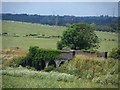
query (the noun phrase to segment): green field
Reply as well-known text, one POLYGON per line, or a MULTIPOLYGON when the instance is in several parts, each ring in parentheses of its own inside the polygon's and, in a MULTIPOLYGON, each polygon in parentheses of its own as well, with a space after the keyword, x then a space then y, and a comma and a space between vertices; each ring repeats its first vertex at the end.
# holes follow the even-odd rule
MULTIPOLYGON (((34 24, 22 22, 7 21, 3 21, 2 24, 3 32, 2 30, 3 34, 5 32, 9 33, 9 36, 3 36, 2 40, 3 50, 4 48, 8 48, 17 47, 27 49, 30 47, 28 46, 39 46, 41 48, 51 48, 56 49, 56 42, 61 38, 43 38, 27 37, 22 37, 28 34, 44 34, 49 36, 54 35, 59 35, 61 36, 63 31, 67 28, 66 27, 60 26, 53 26, 37 24, 34 24), (20 37, 16 37, 10 36, 14 34, 16 34, 20 37)), ((98 50, 101 51, 111 51, 111 49, 117 47, 118 43, 118 38, 116 33, 104 32, 102 32, 96 31, 96 33, 100 39, 100 46, 98 50)))
POLYGON ((23 36, 27 34, 35 33, 39 34, 54 35, 62 35, 62 33, 66 28, 67 27, 59 26, 52 26, 46 25, 36 24, 21 22, 7 21, 3 21, 2 23, 3 27, 2 25, 3 31, 1 32, 6 32, 11 33, 9 34, 15 33, 21 36, 23 36))
POLYGON ((2 40, 3 38, 3 48, 4 48, 19 47, 25 49, 29 49, 30 46, 38 46, 42 48, 51 48, 56 49, 56 42, 60 39, 55 38, 57 39, 42 38, 38 38, 26 37, 7 37, 3 36, 2 40))

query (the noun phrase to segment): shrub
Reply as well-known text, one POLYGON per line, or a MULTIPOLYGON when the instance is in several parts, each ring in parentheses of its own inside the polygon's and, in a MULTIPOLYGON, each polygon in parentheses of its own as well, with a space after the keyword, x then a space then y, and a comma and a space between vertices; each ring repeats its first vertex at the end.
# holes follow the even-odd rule
POLYGON ((48 66, 48 67, 43 70, 47 72, 54 70, 56 68, 53 66, 48 66))
POLYGON ((107 84, 118 85, 118 74, 110 75, 112 74, 109 74, 105 75, 101 75, 103 76, 93 78, 92 82, 99 83, 104 85, 107 84))
POLYGON ((58 41, 57 44, 57 49, 62 50, 63 48, 63 43, 60 41, 58 41))
POLYGON ((38 70, 44 69, 45 65, 44 66, 45 62, 43 61, 48 60, 54 60, 59 58, 59 54, 63 51, 59 50, 45 49, 40 49, 39 47, 35 46, 34 47, 30 47, 29 52, 24 59, 24 63, 21 64, 24 66, 29 66, 34 67, 38 70))
POLYGON ((112 50, 109 55, 111 58, 119 59, 120 61, 120 48, 116 48, 112 49, 112 50))
POLYGON ((84 56, 77 56, 72 60, 63 64, 58 70, 59 72, 71 74, 77 76, 79 78, 86 79, 88 80, 97 82, 101 84, 108 84, 110 83, 114 85, 118 85, 118 79, 116 75, 118 75, 118 60, 108 59, 102 60, 102 58, 94 57, 91 59, 86 56, 82 57, 84 56), (107 83, 106 81, 107 79, 107 83))
POLYGON ((3 67, 9 66, 12 67, 17 67, 21 64, 23 63, 24 57, 14 57, 14 58, 3 61, 3 67))

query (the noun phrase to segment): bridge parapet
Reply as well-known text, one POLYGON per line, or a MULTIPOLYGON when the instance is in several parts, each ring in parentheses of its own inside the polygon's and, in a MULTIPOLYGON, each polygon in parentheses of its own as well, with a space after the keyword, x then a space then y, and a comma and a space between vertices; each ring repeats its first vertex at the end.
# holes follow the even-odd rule
POLYGON ((74 55, 74 51, 64 51, 59 55, 60 59, 65 59, 63 60, 67 59, 65 60, 72 59, 73 58, 75 54, 74 55))

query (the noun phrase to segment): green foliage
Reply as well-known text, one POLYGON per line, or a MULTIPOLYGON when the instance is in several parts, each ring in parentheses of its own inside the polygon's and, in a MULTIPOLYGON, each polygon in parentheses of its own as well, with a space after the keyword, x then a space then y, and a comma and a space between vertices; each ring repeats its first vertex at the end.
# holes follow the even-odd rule
POLYGON ((14 57, 14 58, 6 60, 3 61, 3 68, 5 67, 9 67, 7 66, 12 67, 18 67, 22 62, 23 64, 24 57, 14 57))
POLYGON ((89 50, 82 49, 81 51, 89 53, 97 53, 98 51, 97 50, 87 49, 89 50))
POLYGON ((62 49, 64 46, 62 42, 60 41, 58 41, 57 44, 57 48, 58 50, 62 50, 62 49))
POLYGON ((44 71, 49 72, 55 69, 55 67, 51 65, 52 66, 48 66, 48 67, 44 69, 44 71))
MULTIPOLYGON (((24 37, 25 35, 34 34, 36 33, 41 35, 54 36, 59 36, 57 35, 61 36, 64 30, 68 29, 67 28, 62 26, 53 26, 37 24, 34 24, 22 22, 17 22, 13 21, 15 22, 9 21, 2 21, 2 26, 3 30, 1 31, 9 33, 9 35, 12 35, 14 33, 18 34, 20 37, 4 36, 0 37, 1 40, 1 37, 3 41, 2 46, 3 49, 10 48, 18 47, 23 49, 27 49, 28 50, 30 46, 39 46, 41 48, 49 48, 56 49, 57 47, 57 41, 59 41, 59 38, 40 38, 28 37, 24 37)), ((96 35, 99 37, 100 43, 100 47, 96 50, 101 51, 109 51, 107 52, 111 51, 112 48, 114 48, 118 47, 118 37, 116 33, 95 31, 96 35), (110 40, 114 39, 116 41, 109 41, 110 38, 110 40), (107 40, 104 40, 105 39, 107 40)), ((1 47, 1 43, 0 45, 1 47)))
POLYGON ((8 68, 4 69, 2 75, 14 76, 19 77, 29 77, 41 79, 51 79, 55 81, 71 82, 72 82, 77 79, 76 78, 76 77, 72 75, 64 73, 52 72, 54 71, 48 72, 40 71, 40 72, 33 70, 21 67, 16 68, 12 68, 6 67, 8 68))
POLYGON ((59 50, 45 49, 40 49, 39 47, 35 46, 34 47, 30 47, 29 52, 24 59, 24 63, 21 64, 24 66, 29 66, 34 67, 38 70, 44 69, 45 65, 45 60, 54 60, 58 58, 59 58, 59 54, 63 51, 59 50))
POLYGON ((117 86, 111 85, 100 85, 99 83, 95 83, 87 80, 80 79, 79 80, 76 76, 64 73, 55 72, 51 71, 52 72, 35 71, 25 68, 21 67, 17 67, 19 68, 7 68, 2 71, 2 87, 5 88, 117 88, 117 86))
MULTIPOLYGON (((80 23, 78 24, 74 24, 69 27, 68 28, 67 30, 63 32, 63 37, 61 39, 62 44, 64 44, 66 46, 70 47, 72 49, 87 49, 92 48, 98 46, 98 38, 96 34, 94 33, 95 29, 91 26, 88 24, 84 23, 80 23)), ((60 42, 58 45, 61 44, 60 42)))
POLYGON ((105 75, 101 75, 103 76, 93 78, 92 82, 99 83, 104 85, 108 84, 110 85, 114 84, 112 85, 118 85, 119 84, 118 79, 118 74, 113 75, 109 74, 105 75))
POLYGON ((116 48, 112 49, 112 50, 109 55, 111 58, 119 59, 120 61, 120 47, 118 48, 116 48))
POLYGON ((58 71, 63 73, 67 73, 77 76, 79 78, 90 80, 90 81, 95 82, 106 85, 108 84, 115 85, 117 86, 118 84, 118 77, 115 75, 118 75, 118 60, 114 60, 110 59, 102 60, 102 58, 100 59, 96 58, 92 60, 93 59, 91 59, 86 56, 82 57, 84 56, 78 56, 76 57, 72 60, 69 62, 64 63, 58 70, 58 71))

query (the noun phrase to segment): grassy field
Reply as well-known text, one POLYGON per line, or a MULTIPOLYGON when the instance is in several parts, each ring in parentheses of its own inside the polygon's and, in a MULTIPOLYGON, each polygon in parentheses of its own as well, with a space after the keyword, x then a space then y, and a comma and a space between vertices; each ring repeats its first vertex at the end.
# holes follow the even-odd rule
POLYGON ((7 32, 11 34, 11 33, 15 33, 21 36, 28 34, 35 33, 39 34, 54 35, 62 35, 62 33, 66 28, 67 27, 59 26, 52 26, 46 25, 36 24, 21 22, 7 21, 3 21, 2 23, 3 27, 1 28, 3 28, 3 32, 7 32))
POLYGON ((100 51, 109 51, 107 52, 111 51, 112 48, 114 48, 118 47, 118 34, 109 32, 104 32, 96 31, 96 33, 100 40, 100 47, 97 49, 100 51), (116 41, 112 41, 112 39, 114 40, 116 41), (106 40, 105 41, 105 39, 106 39, 106 40))
POLYGON ((39 71, 41 72, 30 70, 20 67, 21 68, 7 68, 4 70, 3 71, 3 88, 115 88, 115 86, 109 85, 102 85, 95 83, 93 83, 87 80, 78 79, 73 75, 68 74, 64 73, 55 72, 51 71, 52 72, 47 72, 39 71))
POLYGON ((29 49, 30 46, 38 46, 42 48, 49 48, 56 49, 56 42, 60 39, 56 38, 51 39, 47 38, 40 38, 26 37, 8 37, 4 36, 2 37, 3 41, 3 48, 9 48, 13 47, 13 48, 15 47, 19 47, 25 49, 29 49))
MULTIPOLYGON (((25 23, 21 22, 7 21, 3 21, 3 32, 6 32, 10 34, 8 35, 11 35, 16 34, 20 36, 20 37, 4 36, 3 37, 3 43, 2 41, 3 48, 7 48, 16 47, 27 49, 30 47, 28 46, 39 46, 41 48, 51 48, 56 49, 56 42, 61 38, 42 38, 26 37, 22 37, 28 34, 43 34, 51 36, 52 35, 59 35, 61 36, 63 31, 67 28, 66 27, 60 26, 53 26, 37 24, 25 23)), ((97 49, 100 51, 111 51, 111 49, 117 47, 118 43, 118 39, 117 34, 108 32, 102 32, 96 31, 96 33, 100 39, 100 47, 97 49)))

